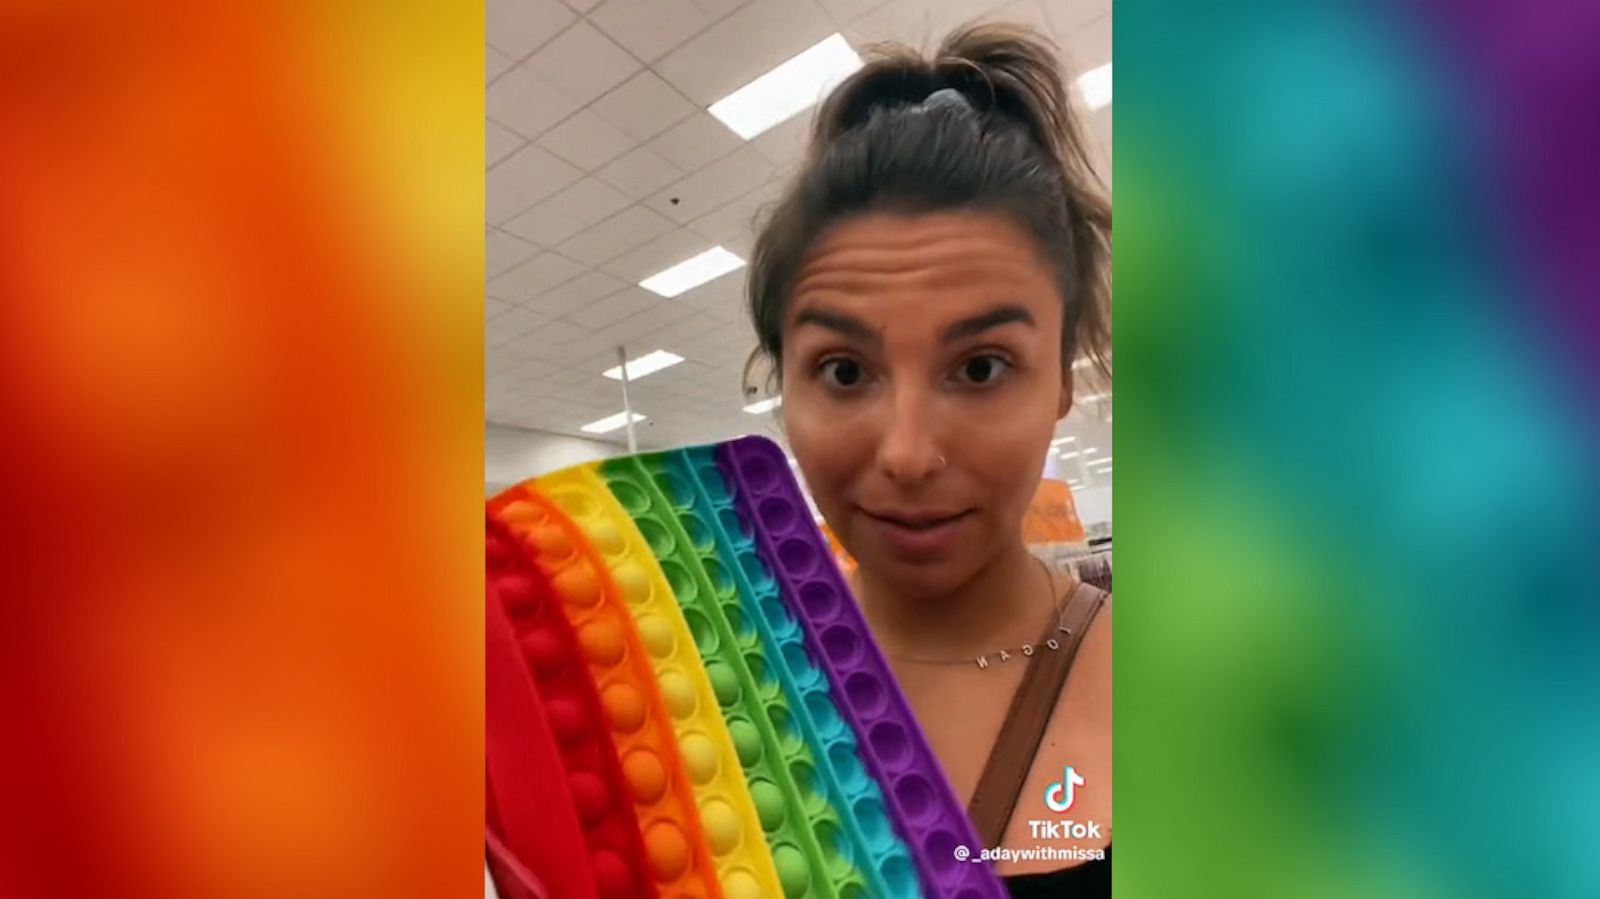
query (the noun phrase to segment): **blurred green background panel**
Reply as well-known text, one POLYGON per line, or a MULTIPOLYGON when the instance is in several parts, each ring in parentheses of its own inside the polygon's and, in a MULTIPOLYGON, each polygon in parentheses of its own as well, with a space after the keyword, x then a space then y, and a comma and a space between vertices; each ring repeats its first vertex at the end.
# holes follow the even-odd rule
POLYGON ((1119 125, 1115 325, 1118 390, 1117 868, 1117 899, 1247 895, 1278 898, 1600 897, 1600 503, 1596 403, 1581 350, 1537 246, 1515 227, 1515 174, 1502 167, 1507 128, 1482 81, 1487 60, 1466 58, 1446 7, 1120 0, 1116 6, 1119 125))

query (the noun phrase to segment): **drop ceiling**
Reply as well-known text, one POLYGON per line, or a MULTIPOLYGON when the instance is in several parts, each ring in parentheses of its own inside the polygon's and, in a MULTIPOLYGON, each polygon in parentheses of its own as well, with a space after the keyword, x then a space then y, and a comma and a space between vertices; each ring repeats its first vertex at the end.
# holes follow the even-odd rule
MULTIPOLYGON (((686 360, 631 385, 632 408, 649 418, 636 431, 641 448, 708 442, 751 432, 778 436, 770 415, 746 415, 740 374, 755 340, 741 312, 742 269, 668 300, 638 287, 638 281, 718 244, 746 259, 753 242, 751 222, 799 162, 809 112, 745 141, 707 113, 706 107, 836 31, 858 49, 885 39, 926 47, 961 22, 986 16, 1033 25, 1056 39, 1074 75, 1112 61, 1111 0, 1016 0, 1012 2, 873 0, 487 0, 487 180, 486 420, 491 423, 624 443, 622 430, 598 438, 580 433, 581 425, 622 411, 620 384, 601 375, 618 364, 616 347, 624 345, 630 358, 663 349, 686 360)), ((1059 430, 1109 444, 1108 403, 1077 410, 1059 430)), ((1087 125, 1109 185, 1112 124, 1110 105, 1090 114, 1087 125)))

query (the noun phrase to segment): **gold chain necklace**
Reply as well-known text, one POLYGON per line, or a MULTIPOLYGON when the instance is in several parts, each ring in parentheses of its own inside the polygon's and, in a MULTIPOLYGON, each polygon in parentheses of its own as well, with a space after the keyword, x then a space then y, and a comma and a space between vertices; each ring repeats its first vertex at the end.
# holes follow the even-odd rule
MULTIPOLYGON (((908 663, 947 666, 963 666, 974 665, 980 670, 985 670, 996 664, 1002 664, 1019 655, 1028 659, 1039 652, 1053 652, 1061 649, 1060 640, 1051 635, 1042 643, 1031 643, 965 658, 953 659, 938 659, 893 655, 896 660, 908 663)), ((1051 620, 1056 622, 1054 633, 1070 636, 1071 632, 1060 619, 1064 605, 1054 589, 1054 579, 1045 563, 1035 557, 1046 575, 1048 591, 1051 595, 1051 620)))

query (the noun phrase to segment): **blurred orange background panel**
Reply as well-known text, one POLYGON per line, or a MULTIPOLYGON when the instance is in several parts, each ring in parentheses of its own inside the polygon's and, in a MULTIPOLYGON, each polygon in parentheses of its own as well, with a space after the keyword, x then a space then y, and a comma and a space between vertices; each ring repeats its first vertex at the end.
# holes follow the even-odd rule
POLYGON ((310 897, 482 895, 482 9, 469 4, 7 3, 0 12, 0 467, 5 497, 3 619, 5 831, 0 836, 0 896, 310 897))

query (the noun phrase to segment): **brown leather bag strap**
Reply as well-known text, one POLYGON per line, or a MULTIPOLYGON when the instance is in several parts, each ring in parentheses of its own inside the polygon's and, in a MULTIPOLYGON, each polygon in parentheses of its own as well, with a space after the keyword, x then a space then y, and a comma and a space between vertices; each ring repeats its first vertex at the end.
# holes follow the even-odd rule
POLYGON ((1093 619, 1108 595, 1094 586, 1079 583, 1065 609, 1041 640, 1041 648, 1032 654, 1022 681, 1013 697, 1005 719, 967 810, 984 847, 999 846, 1077 651, 1093 619), (1051 639, 1061 647, 1055 651, 1043 647, 1051 639))

